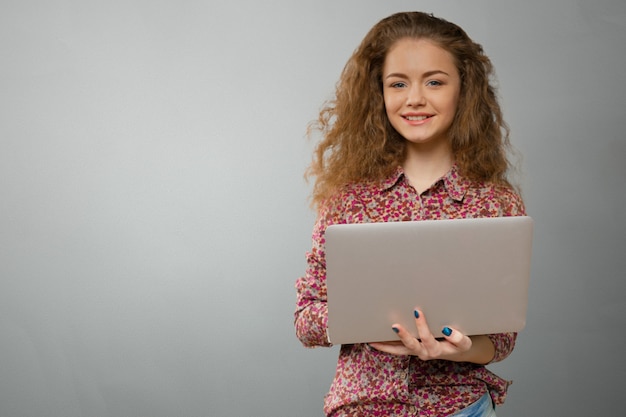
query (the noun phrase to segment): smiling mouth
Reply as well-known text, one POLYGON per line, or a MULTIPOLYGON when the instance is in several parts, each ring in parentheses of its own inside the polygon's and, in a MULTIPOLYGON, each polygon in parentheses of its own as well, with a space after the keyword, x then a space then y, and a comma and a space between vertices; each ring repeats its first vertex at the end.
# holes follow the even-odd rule
POLYGON ((419 115, 421 116, 404 116, 405 119, 409 121, 423 121, 433 116, 419 115))

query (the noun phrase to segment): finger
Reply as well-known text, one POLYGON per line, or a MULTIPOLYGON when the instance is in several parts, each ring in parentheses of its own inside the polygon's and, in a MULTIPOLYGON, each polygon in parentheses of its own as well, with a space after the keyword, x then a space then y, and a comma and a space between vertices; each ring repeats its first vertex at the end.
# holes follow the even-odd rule
POLYGON ((395 341, 391 342, 372 342, 368 345, 379 351, 395 355, 400 355, 407 354, 407 349, 401 341, 395 341))
POLYGON ((423 348, 419 340, 412 335, 412 334, 399 324, 395 324, 391 326, 393 330, 397 334, 401 341, 407 349, 409 349, 413 354, 417 354, 423 350, 423 348))
POLYGON ((403 346, 403 345, 401 341, 387 341, 383 342, 371 342, 367 344, 373 347, 377 347, 396 346, 403 346))
POLYGON ((467 348, 469 343, 471 347, 471 339, 458 330, 448 327, 444 327, 442 330, 443 337, 449 342, 457 347, 461 349, 467 348))
POLYGON ((431 346, 437 342, 430 329, 426 320, 426 318, 422 311, 416 308, 414 311, 415 321, 419 339, 427 346, 431 346))

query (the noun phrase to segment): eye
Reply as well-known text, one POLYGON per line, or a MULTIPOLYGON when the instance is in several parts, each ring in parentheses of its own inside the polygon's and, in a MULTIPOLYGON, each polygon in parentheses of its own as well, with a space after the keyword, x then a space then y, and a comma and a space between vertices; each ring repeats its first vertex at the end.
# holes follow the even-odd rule
POLYGON ((403 88, 407 86, 406 82, 398 81, 390 84, 390 87, 393 88, 403 88))
POLYGON ((437 87, 443 85, 443 83, 437 80, 430 80, 425 84, 428 86, 437 87))

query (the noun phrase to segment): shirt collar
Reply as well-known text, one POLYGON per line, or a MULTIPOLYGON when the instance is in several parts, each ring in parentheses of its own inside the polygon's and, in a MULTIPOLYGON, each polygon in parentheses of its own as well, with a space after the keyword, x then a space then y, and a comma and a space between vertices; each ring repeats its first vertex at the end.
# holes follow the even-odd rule
MULTIPOLYGON (((437 183, 442 182, 445 189, 453 200, 458 201, 462 201, 470 186, 470 181, 459 174, 457 165, 455 164, 446 174, 437 181, 437 183)), ((382 181, 381 186, 380 184, 381 191, 386 191, 397 185, 405 176, 403 168, 400 165, 389 177, 382 181)))

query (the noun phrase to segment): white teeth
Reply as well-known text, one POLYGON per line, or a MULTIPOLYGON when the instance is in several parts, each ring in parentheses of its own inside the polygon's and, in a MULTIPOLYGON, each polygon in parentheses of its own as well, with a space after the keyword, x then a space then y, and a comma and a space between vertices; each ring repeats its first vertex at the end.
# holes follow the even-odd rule
POLYGON ((410 121, 419 121, 424 120, 428 118, 428 116, 407 116, 406 119, 410 121))

